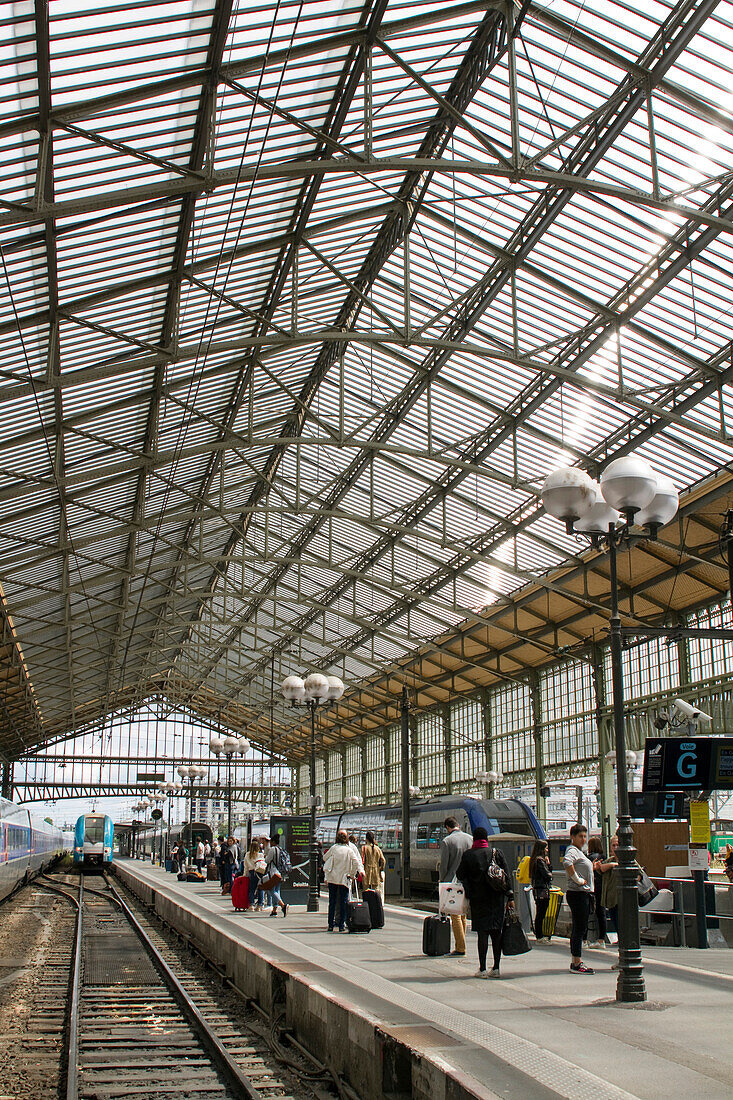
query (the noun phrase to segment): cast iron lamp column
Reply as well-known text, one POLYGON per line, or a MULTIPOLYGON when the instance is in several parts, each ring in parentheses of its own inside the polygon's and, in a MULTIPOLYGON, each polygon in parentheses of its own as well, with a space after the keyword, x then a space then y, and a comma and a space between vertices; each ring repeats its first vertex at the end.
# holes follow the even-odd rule
POLYGON ((282 696, 293 705, 304 704, 309 708, 311 719, 310 759, 309 778, 310 812, 309 831, 309 890, 307 906, 307 912, 319 912, 318 856, 316 811, 317 807, 316 787, 316 713, 318 706, 339 700, 345 691, 343 682, 337 676, 328 676, 318 673, 312 673, 304 680, 298 676, 289 676, 283 682, 281 689, 282 696))
MULTIPOLYGON (((626 760, 621 623, 618 608, 617 550, 620 545, 657 538, 658 529, 673 519, 678 507, 678 493, 670 479, 656 473, 645 460, 634 455, 613 460, 603 471, 599 485, 579 468, 561 468, 550 473, 543 486, 542 501, 548 513, 565 522, 567 532, 588 535, 593 545, 606 547, 609 554, 610 590, 610 648, 613 694, 613 716, 616 758, 620 763, 626 760), (631 532, 632 527, 647 527, 646 531, 631 532)), ((626 768, 622 765, 616 768, 618 836, 618 931, 619 963, 616 1000, 625 1003, 646 1001, 646 993, 641 956, 636 865, 630 814, 626 768)))

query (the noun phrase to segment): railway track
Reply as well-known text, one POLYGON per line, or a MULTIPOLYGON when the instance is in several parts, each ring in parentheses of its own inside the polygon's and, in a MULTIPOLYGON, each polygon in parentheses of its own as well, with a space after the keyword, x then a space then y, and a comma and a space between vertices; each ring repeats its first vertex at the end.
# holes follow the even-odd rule
POLYGON ((69 1002, 66 1100, 134 1100, 137 1096, 189 1100, 300 1100, 306 1097, 336 1095, 314 1080, 293 1088, 293 1073, 279 1066, 267 1043, 228 1014, 204 982, 188 972, 179 977, 180 961, 158 931, 144 925, 109 881, 100 878, 78 884, 79 915, 69 1002))

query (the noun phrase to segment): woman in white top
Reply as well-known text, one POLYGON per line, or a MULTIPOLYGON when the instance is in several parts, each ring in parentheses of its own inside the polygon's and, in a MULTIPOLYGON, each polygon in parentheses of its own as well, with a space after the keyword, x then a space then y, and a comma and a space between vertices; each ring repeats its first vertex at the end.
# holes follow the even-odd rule
POLYGON ((202 872, 205 856, 204 842, 200 839, 197 843, 195 861, 199 872, 202 872))
POLYGON ((571 960, 570 971, 577 973, 593 974, 594 970, 586 966, 582 960, 582 944, 587 935, 589 917, 591 910, 591 902, 594 895, 594 879, 592 863, 583 850, 587 840, 587 828, 581 824, 574 824, 570 831, 570 843, 563 856, 563 866, 567 876, 566 899, 571 912, 572 920, 570 939, 571 960))
POLYGON ((337 833, 336 841, 329 850, 324 860, 324 874, 329 892, 328 921, 328 931, 333 932, 335 923, 338 922, 338 930, 342 932, 346 931, 345 923, 349 881, 360 873, 361 861, 349 843, 347 834, 343 829, 337 833))

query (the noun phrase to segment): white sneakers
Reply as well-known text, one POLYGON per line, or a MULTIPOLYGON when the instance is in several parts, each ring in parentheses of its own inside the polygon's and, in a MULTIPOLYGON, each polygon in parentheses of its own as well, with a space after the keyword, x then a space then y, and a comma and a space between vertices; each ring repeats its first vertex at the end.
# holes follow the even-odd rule
POLYGON ((501 977, 500 973, 498 969, 495 968, 490 971, 483 970, 479 970, 475 972, 474 977, 481 979, 498 979, 501 977))

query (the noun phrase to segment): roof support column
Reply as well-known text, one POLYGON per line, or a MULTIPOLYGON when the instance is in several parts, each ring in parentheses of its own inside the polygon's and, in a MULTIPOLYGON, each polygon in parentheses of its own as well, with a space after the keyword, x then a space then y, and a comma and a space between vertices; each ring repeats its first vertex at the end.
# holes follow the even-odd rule
POLYGON ((616 820, 616 804, 613 766, 606 760, 606 755, 611 749, 611 726, 607 710, 608 704, 603 656, 603 649, 594 645, 591 652, 591 671, 595 702, 595 715, 598 737, 598 775, 599 779, 601 828, 606 847, 610 842, 610 836, 615 832, 616 820))
POLYGON ((542 825, 546 828, 546 800, 542 793, 545 786, 544 761, 542 735, 542 714, 540 680, 540 674, 534 670, 530 678, 530 693, 532 720, 532 731, 535 753, 535 775, 536 809, 537 815, 542 825))

